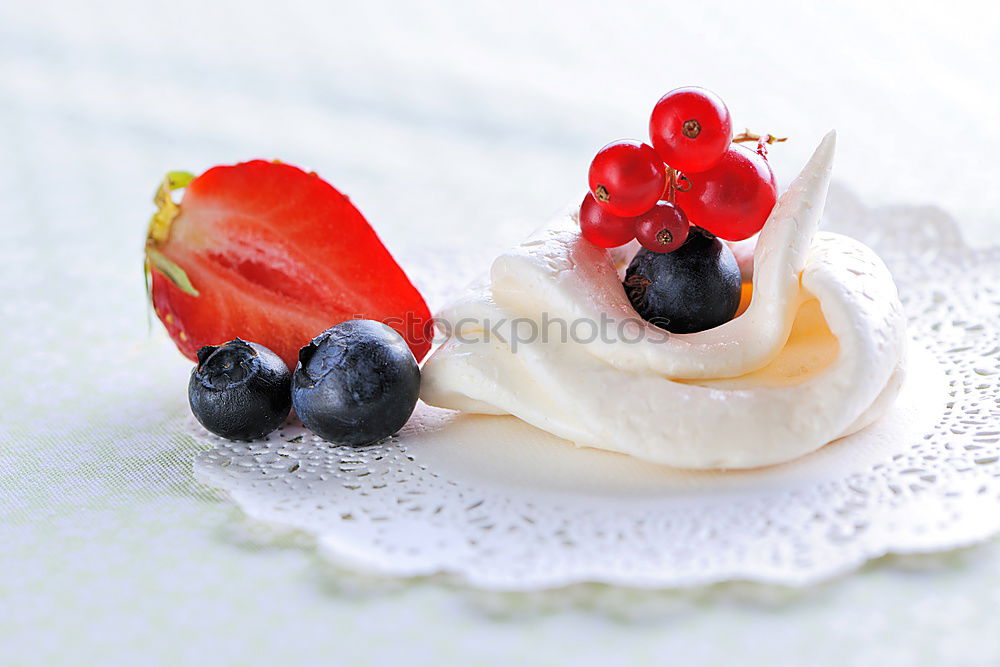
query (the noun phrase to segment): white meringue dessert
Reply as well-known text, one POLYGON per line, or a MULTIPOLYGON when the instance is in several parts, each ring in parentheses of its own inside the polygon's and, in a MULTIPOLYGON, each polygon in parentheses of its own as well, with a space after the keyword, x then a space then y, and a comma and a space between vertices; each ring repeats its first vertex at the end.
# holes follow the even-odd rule
POLYGON ((640 319, 622 288, 622 271, 635 251, 635 244, 608 251, 581 238, 575 214, 563 215, 494 261, 488 278, 437 315, 450 327, 450 336, 429 358, 422 369, 422 399, 430 405, 472 413, 508 414, 577 445, 619 452, 652 462, 689 469, 741 469, 777 464, 795 459, 872 423, 892 404, 903 381, 906 341, 905 320, 895 285, 885 265, 871 249, 846 236, 818 231, 830 179, 836 136, 831 131, 778 202, 761 231, 752 258, 752 295, 744 313, 720 326, 693 334, 670 334, 640 319), (599 329, 614 335, 589 335, 599 329))

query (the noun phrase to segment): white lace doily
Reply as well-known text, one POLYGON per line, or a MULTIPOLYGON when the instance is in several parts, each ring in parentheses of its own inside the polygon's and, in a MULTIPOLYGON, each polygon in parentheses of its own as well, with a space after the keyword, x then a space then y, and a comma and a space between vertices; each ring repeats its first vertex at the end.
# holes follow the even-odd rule
MULTIPOLYGON (((735 473, 702 473, 671 470, 605 452, 578 450, 510 417, 460 416, 422 406, 401 434, 377 445, 357 449, 332 447, 292 423, 262 442, 236 443, 213 438, 192 421, 191 431, 215 445, 196 459, 195 474, 201 481, 226 490, 250 517, 309 532, 325 556, 352 567, 403 576, 445 573, 484 588, 519 590, 595 581, 642 587, 677 587, 739 579, 803 586, 836 575, 880 555, 946 549, 979 541, 1000 529, 1000 248, 973 250, 962 242, 955 223, 935 209, 898 207, 868 210, 835 185, 824 227, 857 237, 877 250, 892 270, 909 316, 911 374, 893 411, 870 428, 788 465, 735 473)), ((434 280, 416 275, 422 286, 434 280)))

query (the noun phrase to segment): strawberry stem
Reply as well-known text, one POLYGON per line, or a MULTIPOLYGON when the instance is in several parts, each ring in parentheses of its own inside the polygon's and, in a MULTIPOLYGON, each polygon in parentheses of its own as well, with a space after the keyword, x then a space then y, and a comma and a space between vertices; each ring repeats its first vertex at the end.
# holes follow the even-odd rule
POLYGON ((172 222, 180 212, 180 206, 173 200, 172 193, 176 190, 184 188, 196 177, 192 174, 184 171, 171 171, 163 179, 154 194, 153 201, 157 208, 150 221, 146 238, 144 270, 147 295, 151 301, 151 271, 154 267, 178 287, 183 292, 192 296, 199 296, 198 290, 194 287, 186 273, 182 268, 160 252, 157 248, 168 240, 172 222))
POLYGON ((185 187, 194 179, 194 175, 188 172, 180 171, 171 171, 166 175, 154 194, 153 201, 158 209, 151 218, 146 241, 153 240, 157 244, 165 242, 169 236, 170 224, 179 212, 179 205, 173 201, 172 192, 185 187))

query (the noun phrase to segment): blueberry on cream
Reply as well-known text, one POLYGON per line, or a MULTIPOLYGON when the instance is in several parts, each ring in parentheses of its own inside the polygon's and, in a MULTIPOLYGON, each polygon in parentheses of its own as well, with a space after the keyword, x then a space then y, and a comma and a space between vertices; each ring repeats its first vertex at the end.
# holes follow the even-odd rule
POLYGON ((729 247, 719 239, 699 228, 692 228, 685 242, 674 252, 654 252, 644 248, 638 251, 628 267, 623 285, 632 305, 643 319, 667 331, 674 333, 694 333, 718 326, 732 319, 738 310, 741 294, 741 274, 736 259, 729 247))

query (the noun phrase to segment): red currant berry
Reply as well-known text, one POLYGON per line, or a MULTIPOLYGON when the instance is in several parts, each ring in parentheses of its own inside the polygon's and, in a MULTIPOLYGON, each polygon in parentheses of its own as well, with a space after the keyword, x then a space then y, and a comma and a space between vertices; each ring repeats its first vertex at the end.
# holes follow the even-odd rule
POLYGON ((589 186, 591 192, 598 202, 607 212, 620 217, 633 217, 650 210, 663 194, 666 182, 666 171, 662 161, 652 146, 629 140, 620 140, 607 145, 598 152, 591 164, 589 172, 589 186))
POLYGON ((722 156, 732 140, 732 124, 730 114, 725 104, 717 95, 706 89, 697 87, 682 87, 669 92, 658 101, 654 108, 650 119, 649 130, 653 145, 660 156, 669 166, 686 173, 696 173, 712 167, 722 156))
POLYGON ((706 171, 686 176, 691 185, 689 189, 677 192, 676 201, 688 215, 692 223, 725 240, 734 241, 746 239, 760 230, 774 207, 777 196, 777 188, 773 173, 766 159, 755 152, 737 144, 732 144, 715 166, 706 171))
POLYGON ((635 219, 635 236, 642 246, 653 252, 672 252, 681 246, 687 238, 689 229, 689 223, 685 214, 680 208, 666 201, 660 201, 651 210, 635 219))
POLYGON ((595 245, 604 248, 609 248, 624 245, 635 238, 634 226, 636 221, 632 218, 616 216, 603 209, 589 192, 580 207, 579 222, 583 237, 595 245))

